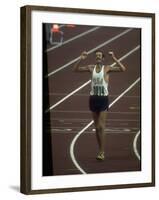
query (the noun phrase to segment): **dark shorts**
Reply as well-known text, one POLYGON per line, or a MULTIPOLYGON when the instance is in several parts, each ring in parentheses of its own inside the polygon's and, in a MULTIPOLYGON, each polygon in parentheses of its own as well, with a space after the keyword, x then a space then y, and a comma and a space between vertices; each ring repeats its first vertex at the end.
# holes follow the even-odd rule
POLYGON ((91 95, 89 99, 89 107, 92 112, 99 112, 107 110, 108 112, 109 104, 109 100, 108 96, 101 96, 91 95))

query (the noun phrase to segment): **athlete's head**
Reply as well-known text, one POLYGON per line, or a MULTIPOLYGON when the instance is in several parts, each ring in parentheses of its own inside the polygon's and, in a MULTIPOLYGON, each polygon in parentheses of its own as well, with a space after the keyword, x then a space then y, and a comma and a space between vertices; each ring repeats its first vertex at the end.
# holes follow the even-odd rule
POLYGON ((104 59, 104 54, 101 50, 97 50, 95 53, 96 58, 96 62, 99 63, 101 63, 104 59))

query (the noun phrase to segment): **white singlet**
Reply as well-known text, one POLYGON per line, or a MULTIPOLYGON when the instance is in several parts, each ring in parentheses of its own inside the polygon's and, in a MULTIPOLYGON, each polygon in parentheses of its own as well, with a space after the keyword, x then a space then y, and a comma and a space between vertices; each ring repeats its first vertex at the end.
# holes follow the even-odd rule
POLYGON ((108 83, 105 81, 104 76, 104 65, 103 65, 101 70, 98 74, 96 71, 96 64, 95 66, 92 73, 91 88, 90 96, 91 95, 104 96, 108 96, 108 83))

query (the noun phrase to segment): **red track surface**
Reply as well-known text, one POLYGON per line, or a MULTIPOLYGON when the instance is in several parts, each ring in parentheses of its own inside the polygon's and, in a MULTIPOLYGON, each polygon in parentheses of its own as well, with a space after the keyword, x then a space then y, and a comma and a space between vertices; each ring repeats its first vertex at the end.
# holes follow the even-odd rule
MULTIPOLYGON (((77 162, 82 170, 87 173, 103 173, 110 172, 133 171, 141 170, 141 162, 135 153, 135 150, 133 146, 134 139, 140 129, 140 81, 138 81, 130 90, 115 103, 113 104, 108 113, 105 132, 106 132, 106 143, 105 147, 106 157, 105 161, 101 162, 96 160, 97 150, 97 145, 95 135, 94 126, 92 125, 89 127, 79 136, 74 145, 73 154, 77 162)), ((90 88, 90 84, 89 84, 65 100, 54 108, 50 110, 50 123, 48 120, 48 131, 51 135, 52 147, 53 175, 80 174, 80 171, 75 165, 70 155, 70 147, 74 138, 92 119, 88 106, 88 101, 90 88)), ((53 71, 68 63, 78 57, 84 50, 88 51, 94 48, 127 29, 122 28, 104 27, 99 28, 99 29, 59 47, 47 53, 48 65, 48 73, 53 71)), ((73 62, 65 68, 51 75, 47 78, 49 85, 49 93, 50 107, 79 87, 90 79, 90 73, 78 73, 72 72, 73 62)), ((110 75, 109 91, 110 95, 110 103, 114 101, 125 90, 140 77, 140 48, 122 61, 127 68, 126 72, 122 73, 115 73, 110 75)), ((140 44, 140 29, 133 29, 124 35, 106 45, 101 48, 99 48, 105 52, 105 64, 112 64, 112 60, 107 54, 108 51, 113 50, 118 58, 119 58, 126 54, 140 44)), ((63 27, 64 37, 64 41, 92 28, 87 26, 77 26, 74 28, 63 27)), ((93 64, 95 60, 92 52, 85 63, 86 64, 93 64)), ((140 135, 136 141, 136 150, 140 156, 140 135)))

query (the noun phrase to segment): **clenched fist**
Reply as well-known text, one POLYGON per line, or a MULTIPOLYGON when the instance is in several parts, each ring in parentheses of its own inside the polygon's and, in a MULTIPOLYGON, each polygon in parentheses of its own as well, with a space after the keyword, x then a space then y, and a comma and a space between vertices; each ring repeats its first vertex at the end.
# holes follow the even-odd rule
POLYGON ((88 55, 88 54, 85 50, 83 53, 82 51, 81 58, 82 60, 86 59, 88 55))
POLYGON ((115 58, 115 55, 113 51, 109 51, 108 53, 111 57, 112 55, 112 58, 115 58))

